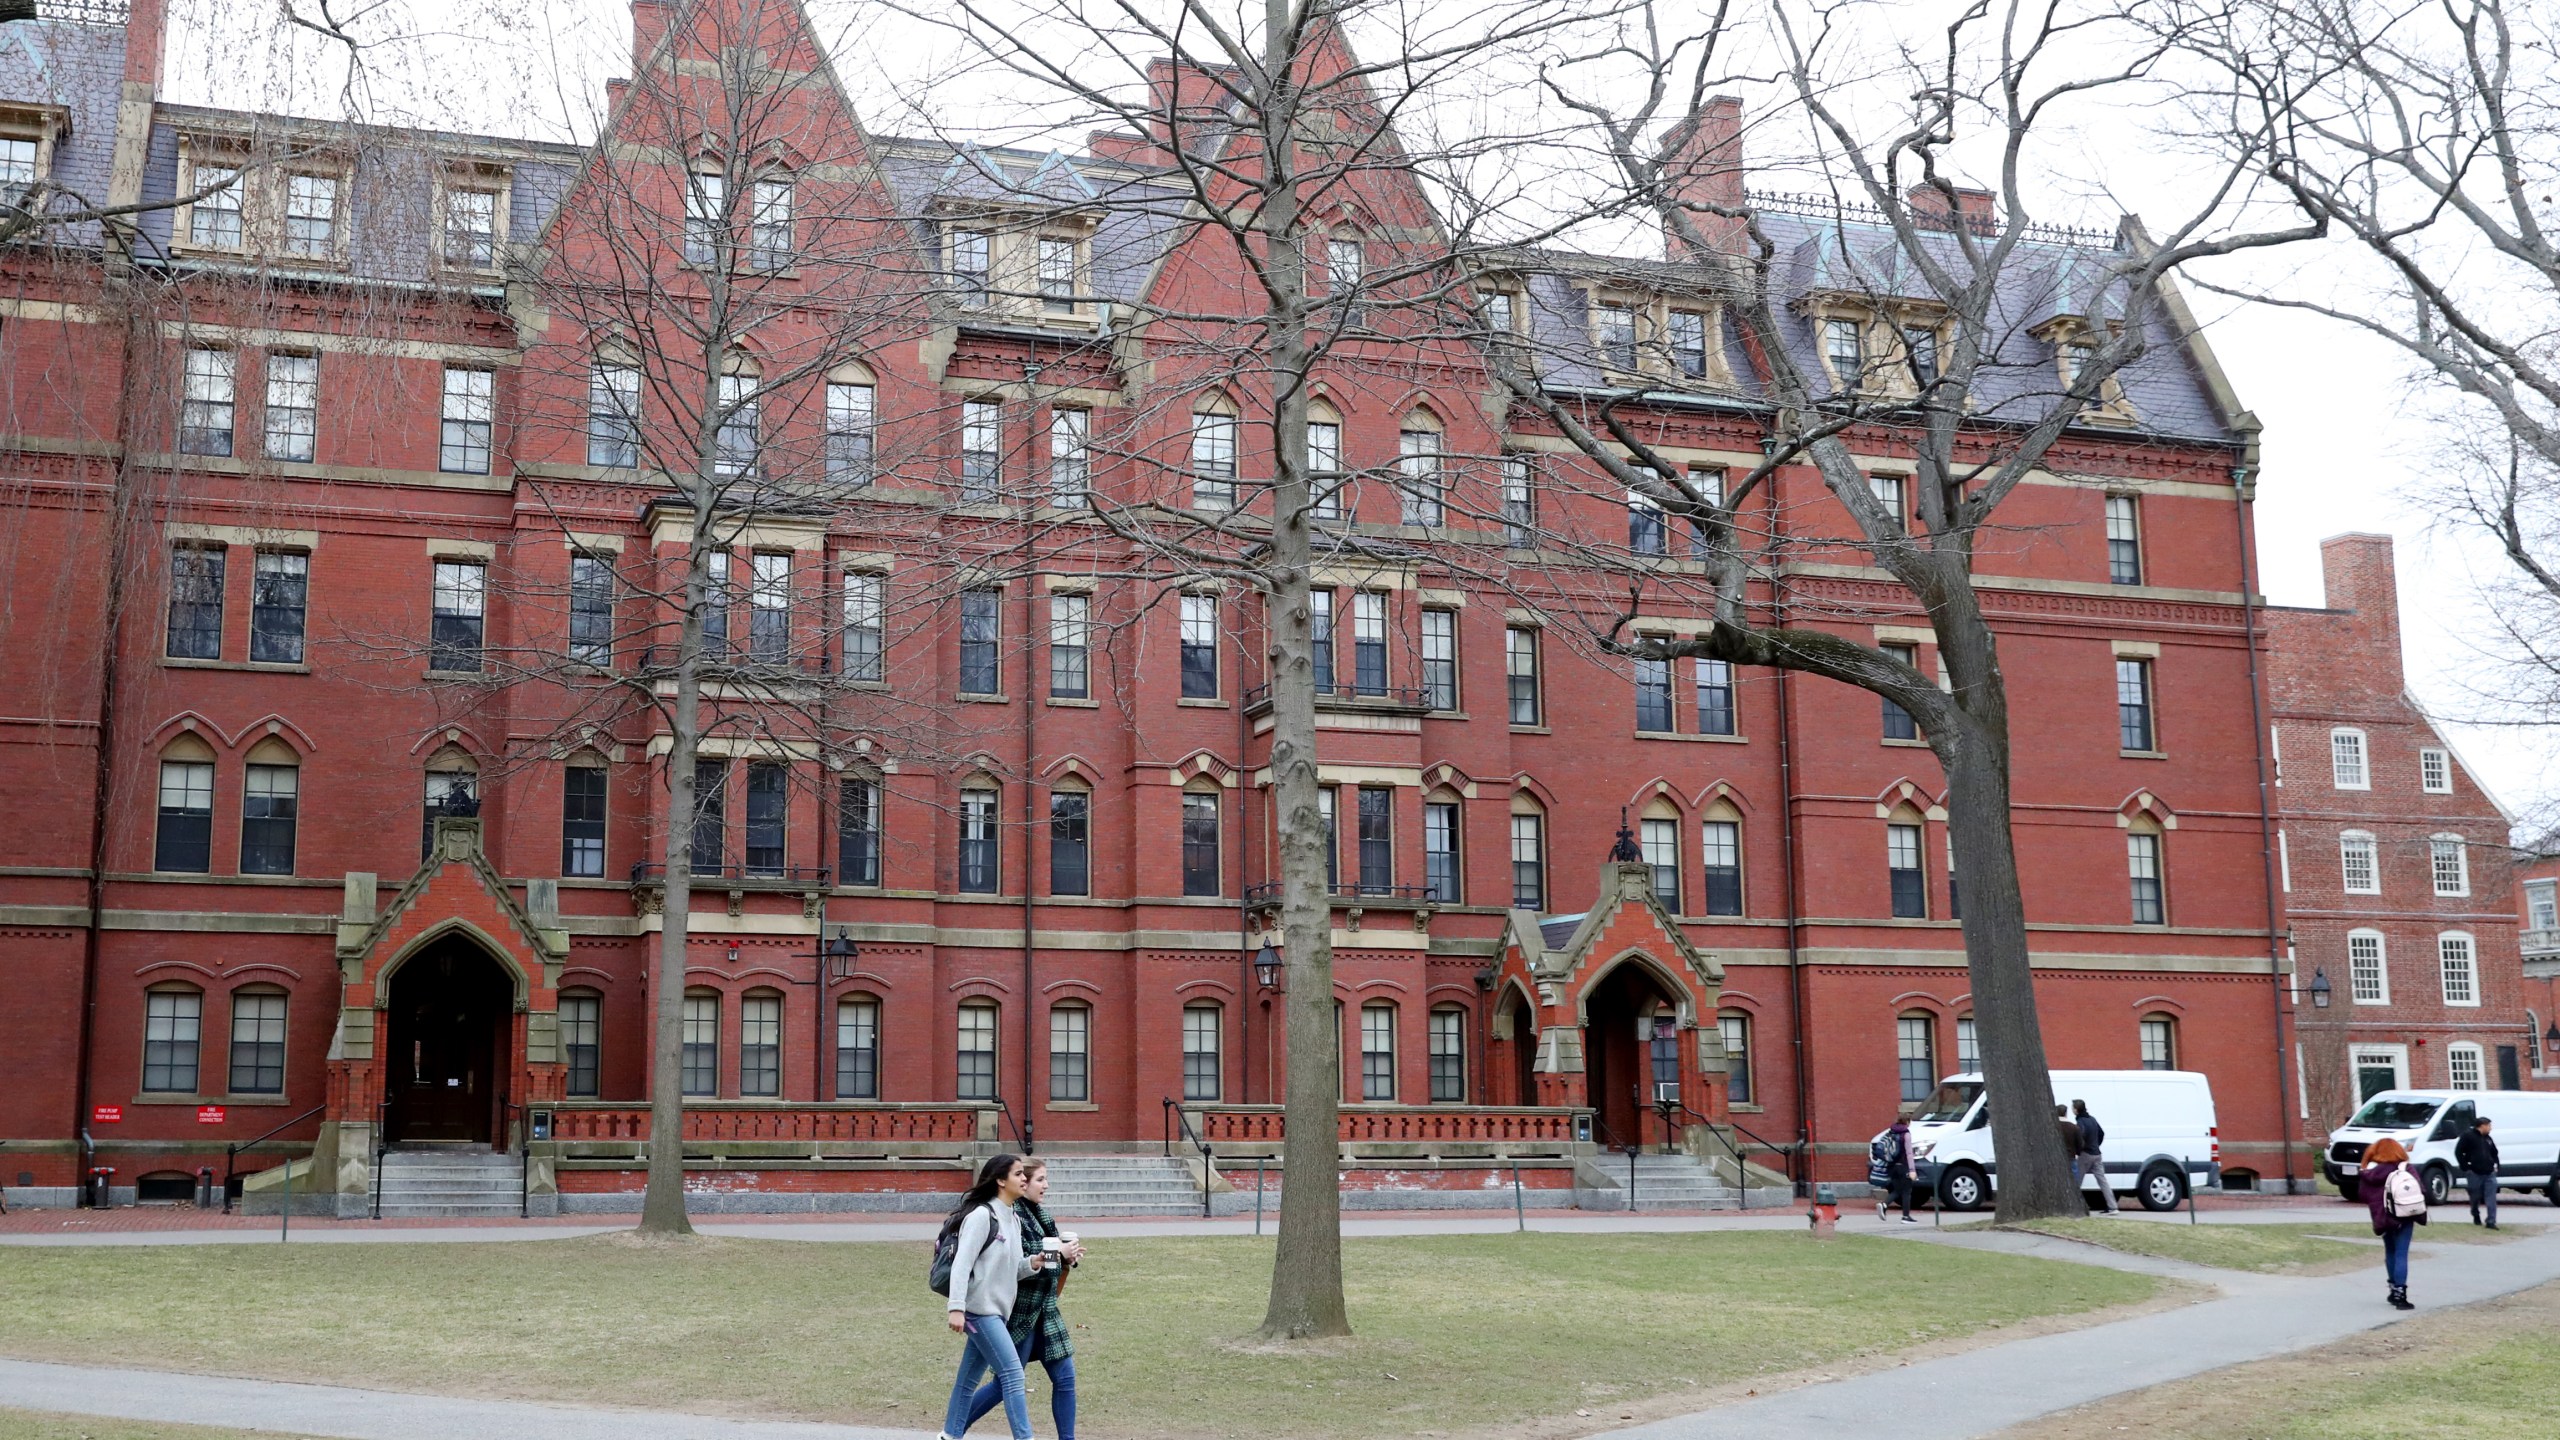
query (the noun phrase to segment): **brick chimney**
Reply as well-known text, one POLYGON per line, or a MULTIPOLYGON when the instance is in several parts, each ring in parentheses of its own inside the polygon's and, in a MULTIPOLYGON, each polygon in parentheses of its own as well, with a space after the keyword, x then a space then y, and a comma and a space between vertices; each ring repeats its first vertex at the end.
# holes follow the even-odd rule
POLYGON ((163 73, 166 31, 166 0, 130 0, 125 30, 126 36, 123 84, 151 86, 155 94, 163 73))
MULTIPOLYGON (((1734 96, 1711 96, 1694 116, 1684 119, 1666 136, 1663 147, 1664 234, 1666 253, 1676 259, 1688 250, 1667 213, 1671 207, 1691 205, 1742 206, 1746 194, 1742 132, 1742 102, 1734 96)), ((1685 218, 1714 248, 1724 253, 1738 253, 1745 231, 1741 220, 1689 210, 1685 218)))
POLYGON ((1952 213, 1946 195, 1934 185, 1915 185, 1906 196, 1914 222, 1924 228, 1953 231, 1959 223, 1976 234, 1988 234, 1997 229, 1996 196, 1989 190, 1955 187, 1952 213))
POLYGON ((1146 136, 1123 130, 1091 131, 1087 139, 1087 151, 1094 159, 1133 163, 1160 163, 1166 158, 1161 148, 1146 136))
POLYGON ((2389 535, 2354 533, 2328 538, 2321 543, 2326 608, 2353 613, 2361 652, 2351 658, 2356 665, 2366 670, 2381 695, 2396 696, 2402 688, 2402 652, 2393 541, 2389 535))
POLYGON ((672 22, 670 0, 632 0, 633 28, 633 62, 636 75, 650 53, 666 34, 672 22))
POLYGON ((1175 145, 1175 131, 1196 150, 1208 137, 1207 132, 1223 109, 1225 94, 1208 71, 1161 57, 1151 60, 1148 68, 1150 125, 1154 128, 1153 142, 1169 150, 1175 145))

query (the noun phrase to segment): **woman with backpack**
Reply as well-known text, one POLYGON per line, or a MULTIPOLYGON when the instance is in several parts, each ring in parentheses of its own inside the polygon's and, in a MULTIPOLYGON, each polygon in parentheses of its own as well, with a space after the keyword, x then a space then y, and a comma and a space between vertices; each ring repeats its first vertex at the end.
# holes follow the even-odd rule
MULTIPOLYGON (((1084 1246, 1062 1233, 1043 1205, 1049 1179, 1045 1162, 1027 1158, 1021 1166, 1022 1192, 1016 1206, 1022 1220, 1021 1243, 1026 1252, 1037 1254, 1054 1249, 1059 1263, 1021 1281, 1008 1321, 1009 1336, 1023 1367, 1039 1361, 1048 1375, 1056 1440, 1075 1440, 1077 1399, 1076 1375, 1069 1332, 1058 1306, 1068 1268, 1084 1258, 1084 1246)), ((967 1418, 972 1425, 1002 1402, 1001 1386, 992 1379, 977 1390, 967 1418)))
POLYGON ((1023 1160, 1010 1153, 989 1158, 942 1227, 934 1260, 940 1294, 947 1296, 947 1324, 966 1339, 939 1440, 954 1440, 966 1430, 980 1376, 991 1370, 1001 1393, 1013 1440, 1031 1440, 1023 1367, 1010 1334, 1009 1321, 1020 1280, 1039 1272, 1046 1262, 1038 1246, 1025 1250, 1016 1203, 1023 1193, 1023 1160))
POLYGON ((2416 1307, 2407 1297, 2409 1251, 2415 1227, 2427 1223, 2425 1188, 2408 1163, 2408 1152, 2398 1140, 2386 1138, 2373 1145, 2366 1153, 2358 1178, 2359 1192, 2368 1205, 2374 1232, 2383 1239, 2389 1305, 2409 1311, 2416 1307))

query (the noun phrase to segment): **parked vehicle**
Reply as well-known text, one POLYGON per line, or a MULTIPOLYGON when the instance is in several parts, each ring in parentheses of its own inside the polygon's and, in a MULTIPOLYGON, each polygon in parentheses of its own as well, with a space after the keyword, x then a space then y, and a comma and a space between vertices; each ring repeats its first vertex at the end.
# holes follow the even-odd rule
POLYGON ((2358 1172, 2368 1147, 2386 1137, 2397 1139, 2409 1152, 2411 1168, 2422 1178, 2430 1205, 2445 1205, 2461 1182, 2454 1148, 2480 1115, 2492 1118, 2500 1154, 2499 1185, 2500 1190, 2542 1190, 2553 1203, 2560 1204, 2560 1092, 2417 1090, 2387 1090, 2370 1097, 2348 1122, 2330 1134, 2322 1166, 2345 1199, 2359 1200, 2358 1172))
MULTIPOLYGON (((2174 1210, 2194 1188, 2219 1189, 2221 1168, 2216 1114, 2207 1077, 2192 1071, 2050 1071, 2051 1090, 2056 1102, 2085 1101, 2104 1129, 2105 1182, 2116 1192, 2131 1191, 2147 1210, 2174 1210)), ((1979 1073, 1948 1076, 1910 1119, 1920 1189, 1948 1209, 1981 1209, 1993 1196, 1999 1174, 1985 1083, 1979 1073)), ((2099 1178, 2093 1174, 2083 1181, 2084 1192, 2094 1194, 2099 1178)))

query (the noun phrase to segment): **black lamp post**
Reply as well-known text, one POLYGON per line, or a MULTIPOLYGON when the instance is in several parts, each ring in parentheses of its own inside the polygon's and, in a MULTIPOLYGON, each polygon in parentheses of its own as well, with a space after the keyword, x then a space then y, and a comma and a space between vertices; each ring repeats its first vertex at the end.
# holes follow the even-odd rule
MULTIPOLYGON (((823 1028, 827 1022, 825 1000, 832 987, 851 979, 860 956, 859 948, 846 932, 840 929, 803 957, 813 961, 813 976, 809 983, 816 987, 812 1021, 812 1104, 821 1103, 825 1094, 823 1028)), ((735 960, 737 953, 733 946, 730 957, 735 960)))
POLYGON ((1283 982, 1283 961, 1277 946, 1267 941, 1258 949, 1252 963, 1257 983, 1265 990, 1285 993, 1283 982))
POLYGON ((2325 967, 2315 967, 2315 974, 2309 986, 2314 1008, 2325 1009, 2331 1004, 2332 984, 2325 974, 2325 967))

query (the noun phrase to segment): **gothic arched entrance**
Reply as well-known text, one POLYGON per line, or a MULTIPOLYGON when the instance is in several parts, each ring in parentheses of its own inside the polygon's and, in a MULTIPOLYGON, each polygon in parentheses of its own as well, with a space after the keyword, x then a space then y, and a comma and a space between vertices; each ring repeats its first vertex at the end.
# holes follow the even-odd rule
MULTIPOLYGON (((1584 1045, 1589 1102, 1597 1112, 1605 1144, 1630 1145, 1642 1143, 1649 1133, 1659 1136, 1659 1122, 1648 1132, 1657 1079, 1650 1044, 1657 1016, 1678 1017, 1680 1001, 1647 964, 1631 960, 1616 965, 1585 993, 1584 1045)), ((1679 1077, 1676 1061, 1669 1078, 1676 1084, 1679 1077)))
POLYGON ((511 1025, 515 997, 513 980, 500 961, 468 937, 448 933, 401 962, 390 978, 384 1009, 386 1136, 393 1143, 440 1142, 493 1143, 500 1133, 511 1025))

